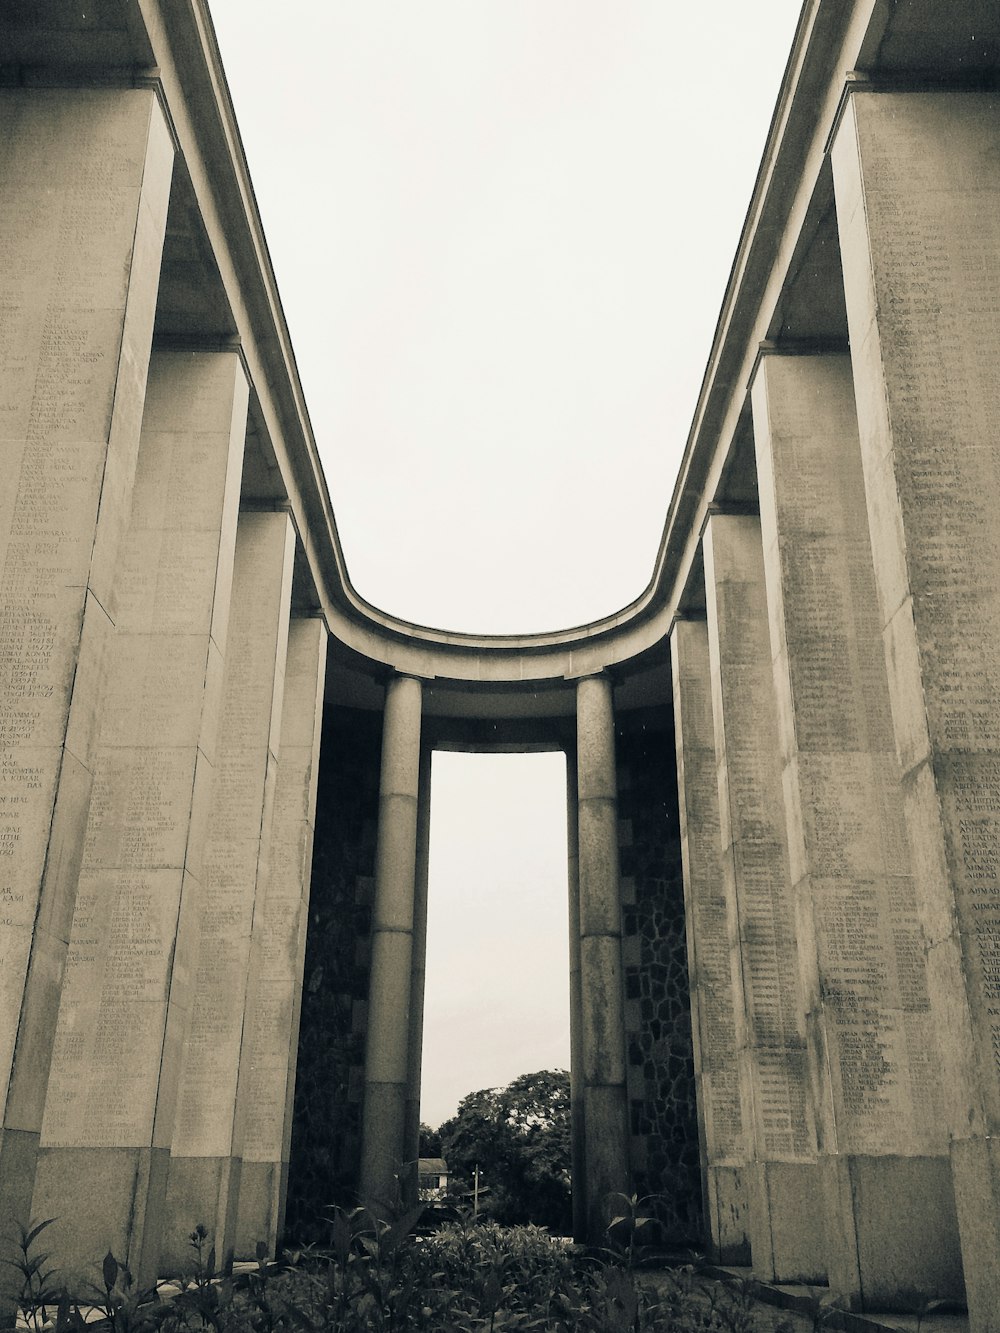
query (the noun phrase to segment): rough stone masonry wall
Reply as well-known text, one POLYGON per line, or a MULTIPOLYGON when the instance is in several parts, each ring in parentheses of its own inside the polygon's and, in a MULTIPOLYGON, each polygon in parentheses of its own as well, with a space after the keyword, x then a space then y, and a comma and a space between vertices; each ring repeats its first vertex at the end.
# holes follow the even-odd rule
POLYGON ((379 790, 382 714, 333 707, 324 719, 296 1084, 286 1226, 286 1238, 294 1243, 327 1238, 320 1216, 333 1202, 352 1202, 357 1188, 364 1067, 370 938, 379 790))
POLYGON ((635 1187, 640 1196, 657 1196, 655 1207, 664 1224, 667 1240, 698 1243, 703 1235, 702 1197, 687 964, 677 790, 672 719, 666 708, 619 716, 617 745, 620 863, 621 874, 630 1150, 635 1187))

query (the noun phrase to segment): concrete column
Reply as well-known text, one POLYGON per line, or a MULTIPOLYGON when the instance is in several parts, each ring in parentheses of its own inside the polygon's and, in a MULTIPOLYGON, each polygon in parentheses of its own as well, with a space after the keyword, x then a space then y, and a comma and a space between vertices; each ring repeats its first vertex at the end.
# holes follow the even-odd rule
POLYGON ((997 507, 996 445, 1000 420, 996 389, 1000 350, 1000 307, 996 259, 1000 242, 1000 110, 991 90, 880 94, 852 91, 836 135, 832 155, 862 455, 896 747, 901 762, 905 815, 925 933, 932 1008, 938 1018, 937 1070, 948 1124, 971 1325, 977 1331, 1000 1329, 1000 919, 1000 518, 997 507))
POLYGON ((372 932, 360 1180, 361 1198, 376 1203, 389 1203, 396 1199, 405 1150, 405 1106, 409 1082, 409 1010, 411 995, 421 719, 421 683, 413 677, 395 677, 387 686, 383 726, 375 894, 372 932))
POLYGON ((736 905, 727 903, 722 847, 707 623, 703 620, 677 621, 670 634, 682 860, 683 865, 694 1058, 707 1219, 713 1256, 722 1263, 745 1264, 750 1260, 747 1164, 750 1156, 743 1121, 736 1041, 737 1017, 746 1022, 736 905))
POLYGON ((769 1280, 820 1280, 825 1274, 823 1225, 819 1207, 814 1116, 808 1079, 782 785, 759 519, 754 517, 716 514, 710 518, 703 538, 722 848, 727 900, 737 915, 733 930, 740 944, 746 1012, 738 1015, 736 1035, 744 1121, 751 1139, 750 1233, 754 1274, 769 1280))
POLYGON ((577 685, 577 753, 582 1044, 584 1091, 586 1188, 589 1240, 599 1241, 609 1220, 620 1211, 621 1200, 611 1196, 630 1193, 619 875, 614 720, 611 680, 604 675, 582 678, 577 685))
POLYGON ((569 949, 571 1156, 573 1237, 579 1244, 587 1240, 585 1104, 581 961, 578 788, 575 753, 567 757, 567 842, 569 949))
POLYGON ((237 1096, 250 981, 251 936, 255 912, 265 897, 279 747, 295 536, 288 514, 247 512, 239 516, 214 781, 202 865, 200 904, 195 914, 197 949, 179 1081, 169 1169, 162 1271, 175 1271, 190 1260, 186 1237, 197 1222, 210 1230, 220 1262, 228 1262, 233 1251, 240 1177, 243 1115, 237 1116, 237 1096))
POLYGON ((151 360, 130 521, 115 580, 116 632, 107 674, 86 837, 52 1059, 32 1216, 57 1218, 48 1242, 62 1270, 92 1278, 93 1256, 111 1250, 143 1281, 155 1279, 180 1042, 190 1001, 185 988, 194 936, 185 916, 200 892, 205 821, 211 793, 248 399, 246 379, 236 353, 156 352, 151 360))
POLYGON ((14 1220, 28 1217, 52 1045, 93 777, 97 724, 107 648, 114 631, 113 578, 130 505, 173 158, 172 142, 152 90, 0 90, 0 253, 4 335, 0 343, 0 734, 0 1210, 0 1236, 5 1247, 14 1220))
POLYGON ((267 872, 254 916, 251 946, 251 974, 238 1095, 237 1124, 243 1123, 242 1157, 235 1249, 238 1259, 254 1259, 257 1242, 264 1240, 274 1255, 283 1228, 306 934, 307 929, 328 630, 321 618, 293 618, 289 625, 274 808, 267 872))
POLYGON ((404 1150, 404 1164, 406 1168, 406 1199, 411 1205, 416 1204, 419 1184, 416 1163, 419 1158, 420 1105, 427 932, 431 804, 431 752, 429 746, 421 749, 418 787, 414 912, 408 1047, 408 1088, 406 1106, 404 1150))
POLYGON ((924 945, 910 865, 881 636, 849 356, 767 356, 760 360, 752 392, 770 628, 799 949, 825 1205, 829 1281, 863 1309, 905 1308, 912 1291, 960 1299, 963 1290, 946 1130, 941 1113, 924 945))

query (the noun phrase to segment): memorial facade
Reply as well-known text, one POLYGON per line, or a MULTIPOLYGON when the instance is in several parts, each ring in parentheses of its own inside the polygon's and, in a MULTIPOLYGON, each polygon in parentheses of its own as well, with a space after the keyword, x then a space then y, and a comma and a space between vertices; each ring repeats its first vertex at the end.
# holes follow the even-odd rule
POLYGON ((222 1255, 246 1255, 339 1197, 386 1198, 417 1156, 431 752, 560 749, 567 757, 575 1220, 579 1236, 599 1234, 615 1191, 660 1195, 666 1231, 771 1280, 826 1281, 859 1308, 898 1308, 912 1291, 967 1301, 974 1333, 1000 1329, 1000 412, 1000 12, 982 0, 809 0, 803 10, 651 581, 618 615, 571 631, 499 639, 422 629, 366 605, 349 584, 204 0, 107 2, 72 17, 57 3, 8 5, 0 16, 0 449, 0 1225, 50 1215, 53 1256, 69 1272, 86 1270, 110 1248, 143 1280, 183 1264, 188 1231, 202 1222, 222 1255))

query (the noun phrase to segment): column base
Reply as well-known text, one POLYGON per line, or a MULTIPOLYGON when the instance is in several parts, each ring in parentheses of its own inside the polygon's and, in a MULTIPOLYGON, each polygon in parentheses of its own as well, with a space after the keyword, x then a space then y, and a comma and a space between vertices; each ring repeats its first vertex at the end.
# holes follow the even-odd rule
POLYGON ((367 1082, 364 1092, 360 1184, 361 1199, 365 1206, 379 1208, 395 1208, 402 1198, 407 1085, 403 1083, 367 1082))
POLYGON ((969 1316, 970 1333, 1000 1333, 1000 1138, 986 1137, 976 1139, 953 1141, 951 1145, 951 1160, 969 1316))
POLYGON ((14 1296, 19 1279, 14 1270, 2 1261, 13 1257, 18 1225, 28 1225, 35 1177, 39 1137, 37 1132, 0 1128, 0 1328, 13 1327, 12 1317, 15 1310, 14 1296))
POLYGON ((585 1087, 585 1163, 586 1177, 584 1194, 587 1208, 587 1239, 592 1245, 606 1244, 605 1231, 611 1220, 625 1211, 630 1188, 628 1156, 628 1122, 626 1093, 623 1085, 599 1085, 585 1087))
POLYGON ((159 1276, 173 1276, 191 1272, 194 1266, 194 1254, 188 1238, 197 1225, 203 1225, 209 1233, 208 1247, 215 1247, 217 1271, 228 1271, 232 1264, 242 1164, 238 1157, 171 1157, 170 1162, 159 1276))
POLYGON ((256 1257, 256 1247, 261 1240, 266 1244, 268 1255, 275 1256, 283 1228, 284 1202, 287 1189, 288 1164, 281 1162, 244 1161, 241 1167, 240 1184, 234 1245, 234 1260, 253 1261, 256 1257))
POLYGON ((826 1281, 826 1242, 818 1168, 815 1163, 766 1162, 754 1164, 746 1169, 753 1274, 764 1281, 821 1283, 826 1281))
POLYGON ((169 1155, 165 1148, 111 1147, 44 1147, 39 1150, 31 1215, 33 1219, 52 1218, 56 1220, 44 1235, 44 1246, 70 1289, 82 1291, 100 1280, 100 1264, 108 1251, 128 1267, 138 1285, 149 1285, 157 1279, 169 1155))
POLYGON ((744 1167, 719 1165, 706 1167, 707 1218, 712 1256, 717 1263, 746 1267, 751 1261, 750 1210, 750 1187, 748 1181, 748 1168, 744 1167))
POLYGON ((964 1301, 964 1286, 950 1162, 944 1157, 835 1155, 819 1158, 821 1193, 826 1221, 828 1273, 830 1289, 849 1296, 852 1309, 912 1311, 914 1293, 936 1299, 964 1301))

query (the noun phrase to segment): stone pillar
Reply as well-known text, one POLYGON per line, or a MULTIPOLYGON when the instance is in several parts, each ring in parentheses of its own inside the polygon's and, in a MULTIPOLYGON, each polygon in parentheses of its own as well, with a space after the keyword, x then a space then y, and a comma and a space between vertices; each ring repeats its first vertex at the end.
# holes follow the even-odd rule
POLYGON ((263 1240, 274 1255, 283 1229, 310 886, 328 630, 320 617, 291 619, 289 626, 270 850, 262 903, 260 886, 253 925, 247 1017, 238 1093, 241 1109, 235 1119, 244 1126, 235 1249, 237 1259, 254 1259, 257 1242, 263 1240))
POLYGON ((599 1241, 609 1220, 620 1211, 621 1200, 611 1196, 630 1193, 619 873, 614 719, 611 680, 604 675, 582 678, 577 685, 577 752, 582 1043, 584 1094, 586 1185, 589 1240, 599 1241))
POLYGON ((585 1103, 581 961, 578 789, 575 754, 567 757, 567 865, 568 873, 570 1064, 572 1214, 574 1240, 583 1244, 587 1238, 585 1103))
POLYGON ((905 814, 928 951, 929 987, 938 1026, 937 1069, 948 1124, 971 1325, 977 1331, 1000 1329, 1000 925, 1000 515, 997 507, 998 367, 1000 363, 1000 311, 996 260, 1000 238, 1000 112, 992 91, 886 92, 858 90, 850 94, 836 135, 832 155, 862 455, 896 747, 902 765, 905 814))
POLYGON ((408 1088, 406 1106, 404 1146, 404 1164, 406 1168, 406 1201, 412 1205, 417 1203, 419 1185, 417 1163, 419 1156, 420 1106, 427 933, 431 804, 431 749, 425 746, 421 751, 418 785, 414 911, 408 1049, 408 1088))
POLYGON ((199 906, 195 913, 197 947, 172 1137, 163 1256, 165 1271, 173 1272, 190 1262, 186 1236, 198 1222, 211 1232, 220 1264, 230 1261, 233 1250, 240 1176, 243 1115, 237 1116, 237 1090, 242 1055, 254 914, 265 893, 278 755, 295 535, 287 513, 246 512, 239 515, 220 720, 216 743, 216 770, 209 812, 199 906))
POLYGON ((185 989, 194 937, 186 917, 199 893, 205 820, 211 793, 248 399, 247 382, 236 353, 156 352, 151 361, 129 526, 115 579, 116 633, 107 671, 93 790, 50 1074, 32 1216, 57 1218, 47 1241, 62 1270, 93 1278, 93 1262, 110 1249, 142 1281, 155 1280, 180 1043, 190 999, 185 989))
POLYGON ((752 392, 770 626, 790 851, 826 1219, 828 1271, 830 1286, 866 1309, 906 1308, 913 1291, 960 1299, 963 1290, 946 1130, 942 1120, 923 940, 910 865, 879 620, 849 356, 763 355, 752 392))
POLYGON ((750 1231, 754 1273, 767 1280, 820 1280, 825 1274, 823 1227, 819 1199, 814 1116, 808 1081, 776 716, 759 520, 755 517, 717 514, 710 517, 703 539, 724 876, 730 911, 735 907, 746 1007, 744 1016, 737 1013, 737 1043, 744 1123, 748 1130, 753 1161, 750 1186, 750 1231))
POLYGON ((0 252, 0 303, 5 311, 0 353, 0 676, 0 1160, 0 1236, 6 1246, 13 1220, 28 1218, 59 998, 90 798, 105 655, 116 620, 112 585, 132 490, 173 158, 172 141, 152 90, 3 89, 0 93, 0 252))
POLYGON ((683 864, 693 1043, 707 1220, 713 1257, 722 1263, 745 1264, 751 1259, 748 1220, 747 1142, 743 1124, 736 1040, 737 1015, 746 1022, 735 902, 728 905, 723 867, 707 623, 703 620, 681 620, 670 631, 682 860, 683 864))
POLYGON ((405 1151, 405 1105, 409 1083, 409 1008, 411 994, 422 690, 419 679, 395 676, 387 686, 383 727, 379 817, 371 952, 360 1180, 361 1197, 367 1202, 384 1205, 396 1200, 405 1151))

